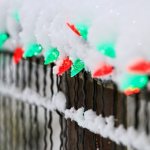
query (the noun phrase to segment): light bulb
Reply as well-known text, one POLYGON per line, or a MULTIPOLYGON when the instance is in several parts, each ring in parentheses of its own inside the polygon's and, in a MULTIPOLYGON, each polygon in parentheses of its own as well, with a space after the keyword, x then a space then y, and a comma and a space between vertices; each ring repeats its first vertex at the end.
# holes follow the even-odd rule
POLYGON ((125 90, 124 91, 125 95, 129 96, 130 95, 136 94, 140 92, 140 89, 138 88, 129 88, 125 90))
POLYGON ((99 68, 95 71, 94 72, 92 75, 93 78, 97 78, 103 76, 108 75, 112 73, 114 68, 112 68, 114 67, 108 64, 104 64, 99 67, 101 68, 99 68))
POLYGON ((23 52, 24 52, 22 48, 21 47, 17 47, 14 52, 13 56, 13 60, 15 64, 18 64, 22 58, 23 56, 23 52))
POLYGON ((122 90, 133 89, 138 88, 139 89, 143 89, 141 88, 145 87, 148 82, 148 78, 147 75, 135 74, 125 74, 121 79, 121 85, 120 86, 122 90))
POLYGON ((146 74, 150 73, 150 62, 143 59, 139 59, 141 60, 136 60, 131 64, 128 66, 128 71, 131 72, 141 74, 146 74))
POLYGON ((72 61, 68 58, 70 57, 66 57, 63 61, 61 65, 59 66, 57 75, 61 75, 68 70, 69 70, 72 64, 72 61))
POLYGON ((79 32, 75 26, 75 25, 68 23, 66 23, 67 25, 76 35, 81 36, 79 32))
POLYGON ((41 53, 42 49, 43 49, 41 45, 36 43, 32 43, 34 44, 30 44, 25 51, 23 56, 24 58, 28 57, 32 57, 37 55, 41 53))
POLYGON ((44 64, 46 65, 53 62, 58 59, 59 55, 59 50, 58 52, 57 48, 52 48, 50 49, 45 52, 44 59, 44 64))
POLYGON ((116 57, 116 53, 114 48, 114 44, 112 43, 101 43, 103 44, 99 44, 97 47, 98 51, 100 51, 102 54, 111 58, 115 58, 116 57))
POLYGON ((78 59, 77 59, 73 62, 73 66, 71 68, 71 77, 73 77, 77 74, 84 69, 84 62, 82 60, 78 59))
POLYGON ((20 16, 18 11, 14 11, 12 15, 12 16, 16 22, 19 22, 20 20, 20 16))
POLYGON ((0 33, 0 48, 1 48, 9 37, 9 34, 5 32, 4 33, 0 33))
POLYGON ((83 39, 87 40, 88 32, 88 26, 87 26, 84 24, 76 24, 76 27, 83 39))

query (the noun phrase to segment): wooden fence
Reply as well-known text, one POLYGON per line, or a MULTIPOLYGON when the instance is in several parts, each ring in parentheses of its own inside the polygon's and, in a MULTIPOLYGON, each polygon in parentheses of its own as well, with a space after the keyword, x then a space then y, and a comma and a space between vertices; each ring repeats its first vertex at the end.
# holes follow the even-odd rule
MULTIPOLYGON (((134 125, 136 129, 140 128, 142 127, 149 135, 149 109, 148 105, 149 99, 149 93, 146 89, 141 92, 143 93, 128 97, 127 97, 119 92, 116 85, 111 81, 104 82, 104 81, 92 79, 89 73, 83 71, 75 77, 71 78, 68 71, 61 78, 53 74, 53 64, 46 66, 42 65, 43 58, 34 58, 26 60, 23 59, 18 65, 13 64, 12 57, 12 53, 7 51, 0 51, 0 82, 9 86, 13 85, 18 89, 22 91, 28 87, 44 97, 46 96, 51 97, 56 91, 63 91, 67 99, 67 108, 75 107, 77 109, 81 107, 85 107, 85 110, 92 109, 96 111, 97 115, 101 114, 104 116, 114 115, 115 119, 115 126, 122 124, 126 127, 130 125, 134 125), (141 98, 145 99, 143 104, 141 98), (141 119, 144 117, 143 122, 141 119), (143 110, 141 114, 141 109, 143 110)), ((108 139, 104 139, 99 135, 94 134, 87 130, 80 127, 74 122, 70 120, 65 120, 63 115, 57 111, 55 112, 49 112, 47 109, 30 104, 10 96, 0 93, 0 150, 50 150, 116 150, 126 150, 127 148, 122 145, 117 145, 108 139)))

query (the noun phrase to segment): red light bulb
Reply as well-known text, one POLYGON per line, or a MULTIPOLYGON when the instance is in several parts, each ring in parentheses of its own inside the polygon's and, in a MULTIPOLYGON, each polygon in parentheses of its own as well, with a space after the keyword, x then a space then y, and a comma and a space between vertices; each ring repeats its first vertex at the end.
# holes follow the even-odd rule
POLYGON ((138 88, 131 88, 133 89, 128 89, 124 91, 125 95, 129 96, 130 95, 136 94, 140 92, 140 89, 138 88))
POLYGON ((17 47, 14 52, 13 56, 13 60, 15 64, 18 64, 22 58, 23 56, 24 51, 23 50, 21 47, 17 47))
POLYGON ((61 75, 69 69, 70 69, 71 65, 72 67, 72 61, 68 58, 70 57, 66 57, 63 61, 61 65, 59 66, 57 75, 61 75))
POLYGON ((94 77, 92 78, 97 78, 98 77, 107 75, 111 73, 112 73, 113 69, 113 66, 107 64, 103 64, 100 68, 95 71, 92 76, 94 77))
POLYGON ((131 72, 143 74, 147 74, 150 73, 150 62, 147 61, 143 59, 139 59, 141 60, 137 60, 130 65, 129 64, 128 70, 131 72))
POLYGON ((75 25, 68 23, 66 23, 67 25, 73 32, 79 36, 81 36, 81 35, 75 26, 75 25))

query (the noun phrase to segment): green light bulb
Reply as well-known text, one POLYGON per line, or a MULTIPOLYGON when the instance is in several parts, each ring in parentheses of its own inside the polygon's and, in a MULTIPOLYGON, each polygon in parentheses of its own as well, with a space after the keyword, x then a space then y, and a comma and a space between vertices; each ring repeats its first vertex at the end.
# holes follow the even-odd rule
POLYGON ((9 37, 8 33, 3 32, 5 33, 0 33, 0 48, 1 48, 9 37))
POLYGON ((43 49, 41 45, 40 44, 32 43, 34 44, 30 44, 25 51, 23 56, 24 58, 29 57, 35 56, 41 53, 42 49, 43 49))
POLYGON ((116 53, 114 48, 114 44, 112 43, 102 43, 104 44, 99 44, 97 47, 98 50, 104 55, 109 57, 114 58, 116 57, 116 53))
POLYGON ((77 59, 73 62, 73 66, 71 68, 71 77, 73 77, 79 73, 80 71, 84 69, 84 65, 85 66, 83 61, 79 59, 77 59))
POLYGON ((76 27, 79 32, 83 38, 83 39, 87 40, 88 32, 88 26, 84 24, 76 24, 76 27))
POLYGON ((21 21, 20 20, 20 16, 18 11, 14 11, 12 15, 12 16, 15 20, 17 22, 21 21))
POLYGON ((47 50, 44 56, 44 64, 46 65, 53 62, 58 59, 59 55, 59 50, 58 52, 57 48, 52 48, 48 50, 47 50))
POLYGON ((121 89, 125 90, 128 89, 132 89, 137 88, 141 89, 146 86, 147 82, 148 84, 148 79, 147 75, 135 74, 125 74, 127 75, 123 76, 121 83, 121 89))

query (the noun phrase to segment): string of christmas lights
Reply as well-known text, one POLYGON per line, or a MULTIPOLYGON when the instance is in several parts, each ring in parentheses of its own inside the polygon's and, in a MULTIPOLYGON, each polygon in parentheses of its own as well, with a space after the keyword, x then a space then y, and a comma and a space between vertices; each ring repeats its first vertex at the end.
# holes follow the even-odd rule
POLYGON ((141 11, 147 12, 150 10, 146 7, 150 3, 146 0, 145 1, 139 0, 138 4, 142 4, 143 8, 139 7, 141 5, 137 5, 131 10, 135 10, 137 14, 130 15, 123 12, 128 8, 130 13, 129 5, 124 1, 124 7, 121 5, 115 5, 119 0, 113 0, 113 2, 99 1, 95 0, 95 2, 85 1, 81 2, 83 6, 78 2, 69 1, 68 3, 73 4, 71 9, 63 1, 61 9, 58 6, 60 0, 58 0, 50 6, 49 2, 46 0, 31 1, 33 2, 23 0, 21 1, 14 0, 10 3, 9 0, 2 0, 0 7, 7 12, 0 15, 0 50, 7 45, 7 41, 11 41, 13 43, 14 55, 13 59, 16 64, 18 64, 22 57, 26 58, 40 55, 44 55, 44 65, 47 65, 51 63, 56 63, 55 72, 57 75, 61 75, 70 69, 70 76, 73 77, 82 71, 83 69, 90 72, 93 78, 111 79, 118 83, 119 87, 125 94, 129 95, 137 93, 148 84, 148 76, 150 73, 150 58, 147 54, 150 46, 146 36, 150 32, 145 32, 148 28, 147 17, 140 15, 139 17, 135 17, 141 11), (143 33, 138 30, 142 22, 146 29, 141 29, 143 33), (130 34, 135 37, 129 40, 128 39, 130 34), (46 8, 43 10, 41 6, 42 4, 46 8), (132 33, 127 29, 133 29, 132 33), (141 32, 136 36, 135 32, 141 32), (41 31, 37 30, 41 27, 41 31), (131 50, 123 50, 126 48, 131 50), (32 11, 30 14, 30 8, 32 11), (129 42, 133 40, 133 43, 129 42), (130 61, 132 57, 132 63, 130 61), (58 31, 57 33, 53 31, 58 31))

